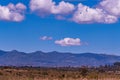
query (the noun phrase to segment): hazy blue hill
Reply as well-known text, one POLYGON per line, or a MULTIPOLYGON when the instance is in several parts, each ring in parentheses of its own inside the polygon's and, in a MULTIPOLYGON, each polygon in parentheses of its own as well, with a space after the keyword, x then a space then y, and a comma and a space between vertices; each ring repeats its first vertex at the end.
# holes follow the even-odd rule
POLYGON ((4 55, 5 53, 6 55, 6 52, 1 50, 0 51, 0 56, 4 55))
POLYGON ((60 66, 58 67, 65 66, 83 66, 81 65, 95 66, 109 64, 111 64, 117 61, 120 61, 120 56, 109 55, 103 54, 87 53, 74 54, 70 53, 63 53, 55 51, 46 53, 44 52, 38 51, 30 53, 19 52, 19 51, 14 50, 12 51, 0 51, 0 65, 6 65, 21 66, 51 66, 49 67, 54 66, 60 66))

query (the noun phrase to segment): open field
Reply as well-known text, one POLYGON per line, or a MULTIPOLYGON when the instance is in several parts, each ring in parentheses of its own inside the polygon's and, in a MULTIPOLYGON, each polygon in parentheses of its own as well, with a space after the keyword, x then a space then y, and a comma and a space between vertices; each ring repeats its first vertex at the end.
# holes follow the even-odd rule
POLYGON ((98 68, 86 68, 88 67, 74 68, 67 67, 61 68, 40 68, 34 67, 36 68, 30 67, 1 67, 0 70, 0 80, 120 80, 120 75, 119 71, 110 71, 100 68, 102 69, 98 68))

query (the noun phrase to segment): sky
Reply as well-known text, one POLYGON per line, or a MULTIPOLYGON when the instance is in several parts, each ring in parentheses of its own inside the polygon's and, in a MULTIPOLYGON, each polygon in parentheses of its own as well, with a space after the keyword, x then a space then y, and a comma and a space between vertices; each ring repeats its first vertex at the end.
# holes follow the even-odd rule
POLYGON ((120 24, 120 0, 112 1, 114 0, 0 0, 0 49, 3 50, 7 51, 12 50, 16 50, 26 52, 42 51, 46 52, 57 51, 62 52, 83 53, 87 52, 100 53, 116 55, 120 55, 120 24))

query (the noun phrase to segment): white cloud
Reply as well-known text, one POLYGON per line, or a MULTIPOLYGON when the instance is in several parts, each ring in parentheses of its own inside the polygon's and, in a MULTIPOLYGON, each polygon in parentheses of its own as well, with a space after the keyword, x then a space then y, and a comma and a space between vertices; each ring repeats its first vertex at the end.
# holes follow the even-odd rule
POLYGON ((67 2, 62 1, 58 4, 60 5, 54 5, 52 8, 51 13, 56 14, 69 14, 70 13, 75 9, 74 5, 67 2))
POLYGON ((120 16, 120 0, 102 0, 104 1, 100 2, 100 6, 109 13, 116 16, 120 16))
POLYGON ((31 0, 30 4, 30 8, 32 12, 35 12, 40 15, 44 15, 48 14, 48 15, 52 14, 56 16, 57 14, 57 17, 56 18, 61 20, 62 19, 64 18, 66 20, 71 20, 77 23, 113 23, 117 22, 120 16, 120 0, 102 0, 98 5, 97 3, 96 7, 91 7, 84 5, 81 3, 80 2, 77 6, 71 3, 62 1, 58 3, 58 5, 52 0, 31 0), (69 14, 69 18, 68 16, 69 14))
POLYGON ((53 38, 52 37, 44 36, 39 39, 44 40, 52 40, 53 38))
POLYGON ((30 8, 32 12, 36 12, 40 15, 50 14, 51 12, 51 10, 55 3, 53 2, 51 1, 53 0, 31 0, 30 3, 30 8))
POLYGON ((58 14, 60 15, 63 14, 61 15, 65 14, 69 14, 75 9, 74 5, 67 2, 61 1, 57 6, 56 3, 54 1, 50 0, 31 0, 30 4, 30 8, 32 12, 37 12, 38 15, 42 15, 51 14, 58 14))
MULTIPOLYGON (((50 15, 50 14, 55 15, 56 19, 63 20, 68 20, 68 21, 72 19, 72 21, 76 22, 77 23, 114 23, 118 21, 120 17, 120 0, 103 0, 94 7, 90 7, 82 4, 80 2, 78 5, 74 5, 74 4, 68 2, 62 1, 57 4, 56 3, 55 1, 51 0, 30 0, 30 8, 32 12, 36 13, 41 16, 50 15)), ((26 9, 26 6, 24 4, 20 3, 19 3, 15 5, 11 3, 6 6, 4 6, 0 5, 0 20, 14 21, 18 22, 23 20, 25 18, 24 14, 26 9)))
POLYGON ((6 6, 1 6, 0 4, 0 20, 14 21, 18 22, 23 20, 24 18, 24 11, 26 10, 26 6, 21 3, 19 3, 15 5, 11 3, 6 6))
POLYGON ((81 44, 81 40, 79 38, 73 39, 75 38, 65 38, 63 39, 54 41, 56 42, 54 43, 62 46, 80 46, 81 44))
POLYGON ((16 4, 16 9, 21 10, 25 10, 26 8, 27 7, 23 4, 21 3, 17 3, 19 4, 16 4))
POLYGON ((74 13, 73 17, 73 21, 77 22, 78 23, 91 23, 95 22, 100 23, 115 23, 117 21, 117 17, 106 13, 103 9, 97 8, 91 8, 87 6, 83 5, 80 3, 78 6, 78 10, 74 13))

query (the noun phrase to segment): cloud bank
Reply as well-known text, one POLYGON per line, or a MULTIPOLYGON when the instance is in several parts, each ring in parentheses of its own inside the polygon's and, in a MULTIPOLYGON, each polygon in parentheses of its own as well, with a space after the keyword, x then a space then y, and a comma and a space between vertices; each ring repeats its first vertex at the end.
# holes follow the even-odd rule
POLYGON ((60 19, 61 17, 64 18, 64 16, 66 20, 70 20, 75 22, 78 23, 113 23, 117 22, 120 16, 120 0, 104 0, 102 1, 93 8, 82 4, 82 3, 77 4, 79 5, 75 5, 71 3, 62 1, 57 4, 52 0, 31 0, 30 3, 30 7, 31 11, 41 16, 49 15, 51 14, 57 16, 55 15, 59 15, 60 19), (67 17, 65 16, 67 15, 70 15, 70 17, 67 17))
MULTIPOLYGON (((83 23, 105 23, 109 24, 111 23, 115 23, 119 20, 120 16, 120 0, 103 0, 99 3, 94 6, 96 7, 90 7, 86 5, 81 4, 83 3, 78 3, 78 5, 75 5, 71 3, 64 1, 62 1, 58 3, 54 2, 56 1, 50 0, 30 0, 30 10, 31 12, 36 14, 40 16, 43 16, 54 15, 56 19, 61 20, 66 20, 75 22, 80 24, 83 23)), ((0 5, 0 20, 13 21, 18 22, 24 20, 25 16, 25 12, 27 8, 24 4, 20 3, 19 3, 15 5, 11 3, 7 4, 9 5, 4 6, 0 5)))
POLYGON ((15 5, 11 3, 6 6, 4 6, 0 5, 0 20, 14 21, 17 22, 22 21, 24 18, 24 11, 26 10, 26 6, 24 4, 20 3, 19 3, 15 5))
POLYGON ((73 39, 75 38, 63 38, 65 39, 57 40, 56 39, 55 44, 57 44, 61 46, 80 46, 81 44, 81 40, 79 38, 73 39))

